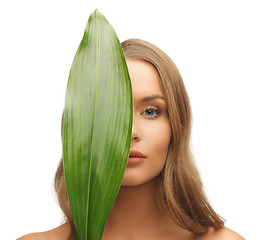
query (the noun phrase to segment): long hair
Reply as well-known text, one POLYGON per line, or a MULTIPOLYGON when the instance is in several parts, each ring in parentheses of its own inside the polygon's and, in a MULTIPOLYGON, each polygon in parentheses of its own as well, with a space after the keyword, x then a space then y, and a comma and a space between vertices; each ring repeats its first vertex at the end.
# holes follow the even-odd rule
MULTIPOLYGON (((190 147, 191 125, 191 109, 189 99, 181 76, 175 64, 161 49, 146 41, 138 39, 130 39, 121 43, 126 58, 141 59, 150 63, 155 67, 159 74, 160 78, 160 85, 166 99, 167 109, 172 132, 172 137, 170 143, 165 165, 160 175, 160 180, 157 189, 156 199, 161 212, 166 215, 181 227, 197 235, 205 233, 211 228, 220 228, 224 226, 224 221, 212 208, 204 192, 202 183, 197 169, 193 160, 190 147)), ((70 224, 72 228, 71 239, 76 239, 74 222, 70 205, 68 198, 64 176, 62 159, 61 158, 55 177, 55 191, 56 189, 59 204, 65 215, 66 219, 70 224)), ((62 124, 61 133, 63 130, 63 116, 62 119, 62 124)))

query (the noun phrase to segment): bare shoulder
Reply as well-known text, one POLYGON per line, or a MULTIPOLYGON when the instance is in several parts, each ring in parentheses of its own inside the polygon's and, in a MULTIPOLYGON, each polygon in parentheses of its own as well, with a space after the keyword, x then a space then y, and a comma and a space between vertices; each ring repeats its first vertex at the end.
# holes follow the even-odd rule
POLYGON ((42 236, 42 233, 30 233, 32 234, 28 234, 17 239, 18 240, 34 240, 38 239, 39 240, 43 239, 44 236, 42 236))
POLYGON ((66 223, 54 229, 47 231, 28 234, 17 239, 18 240, 47 240, 45 239, 52 240, 63 240, 68 238, 70 233, 70 227, 68 223, 66 223))
POLYGON ((222 228, 217 230, 213 229, 210 229, 209 232, 202 237, 197 240, 245 240, 242 236, 235 232, 225 227, 222 228))

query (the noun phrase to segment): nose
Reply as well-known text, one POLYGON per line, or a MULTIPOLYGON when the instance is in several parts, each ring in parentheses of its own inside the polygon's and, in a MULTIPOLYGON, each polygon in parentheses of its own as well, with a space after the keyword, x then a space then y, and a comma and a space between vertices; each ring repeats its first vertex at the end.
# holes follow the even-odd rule
POLYGON ((134 141, 139 142, 141 139, 140 131, 139 126, 137 122, 137 120, 135 116, 133 116, 132 132, 132 136, 131 139, 132 143, 134 141))

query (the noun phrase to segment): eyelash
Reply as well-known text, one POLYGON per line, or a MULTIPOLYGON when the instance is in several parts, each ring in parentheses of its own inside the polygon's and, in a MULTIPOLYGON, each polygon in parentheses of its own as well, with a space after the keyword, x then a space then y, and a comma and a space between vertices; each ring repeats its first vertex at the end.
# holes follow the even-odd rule
POLYGON ((155 112, 156 115, 154 116, 147 116, 146 114, 146 117, 151 118, 155 118, 159 116, 161 112, 161 109, 158 107, 147 107, 143 113, 141 114, 143 114, 147 111, 151 110, 155 112))

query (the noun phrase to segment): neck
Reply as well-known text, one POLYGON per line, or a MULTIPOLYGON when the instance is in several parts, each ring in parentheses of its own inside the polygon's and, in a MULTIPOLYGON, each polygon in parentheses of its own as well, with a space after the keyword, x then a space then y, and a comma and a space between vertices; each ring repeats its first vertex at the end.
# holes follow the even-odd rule
POLYGON ((140 238, 140 232, 144 233, 151 233, 151 230, 161 231, 160 230, 163 226, 165 229, 165 222, 161 213, 160 212, 156 202, 156 189, 159 179, 158 177, 146 183, 136 186, 121 186, 119 192, 112 208, 108 219, 105 228, 104 233, 115 233, 125 235, 131 236, 139 234, 140 238))

